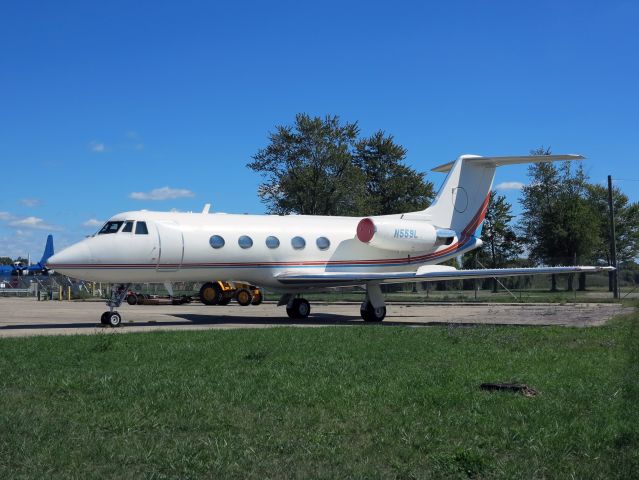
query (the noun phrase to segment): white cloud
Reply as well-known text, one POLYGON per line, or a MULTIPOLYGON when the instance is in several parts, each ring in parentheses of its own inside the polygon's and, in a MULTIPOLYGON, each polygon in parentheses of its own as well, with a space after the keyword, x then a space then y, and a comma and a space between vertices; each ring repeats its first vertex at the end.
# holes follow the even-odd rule
POLYGON ((25 206, 30 207, 35 207, 41 205, 41 200, 34 198, 23 198, 25 199, 20 199, 20 203, 25 206))
MULTIPOLYGON (((26 258, 30 253, 32 261, 37 261, 42 256, 46 241, 46 232, 35 230, 17 230, 7 234, 0 234, 0 256, 8 256, 15 259, 20 256, 26 258)), ((77 235, 74 234, 72 238, 68 238, 63 234, 55 234, 54 241, 56 251, 60 251, 65 247, 77 241, 77 235)))
POLYGON ((8 221, 14 218, 9 212, 0 211, 0 220, 8 221))
POLYGON ((92 141, 91 143, 90 141, 89 147, 93 152, 102 153, 106 151, 106 146, 102 143, 96 141, 92 141))
POLYGON ((135 145, 134 149, 140 151, 144 149, 144 145, 143 143, 139 143, 135 145))
POLYGON ((152 190, 148 192, 133 192, 128 196, 132 199, 141 200, 162 200, 182 198, 196 196, 193 192, 187 189, 174 189, 167 186, 166 187, 158 188, 152 190))
POLYGON ((53 230, 59 230, 60 228, 56 226, 47 223, 41 218, 33 216, 28 217, 20 218, 10 221, 9 225, 15 227, 34 229, 53 230))
POLYGON ((126 138, 134 140, 139 138, 138 132, 131 130, 126 133, 126 138))
POLYGON ((520 182, 512 181, 510 182, 502 182, 495 186, 495 189, 500 190, 521 190, 524 186, 524 184, 520 182))
POLYGON ((82 225, 86 227, 95 227, 100 226, 104 224, 104 221, 101 221, 93 218, 84 222, 82 225))

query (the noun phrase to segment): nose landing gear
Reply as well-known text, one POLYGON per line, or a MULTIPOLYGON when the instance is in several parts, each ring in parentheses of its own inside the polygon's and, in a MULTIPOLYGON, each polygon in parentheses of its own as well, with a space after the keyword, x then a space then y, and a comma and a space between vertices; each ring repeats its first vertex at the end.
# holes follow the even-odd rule
POLYGON ((118 288, 113 288, 111 292, 111 298, 106 303, 110 310, 105 312, 101 316, 101 324, 108 325, 112 327, 117 327, 121 325, 122 318, 120 314, 116 311, 114 309, 120 306, 128 295, 130 284, 121 284, 116 287, 118 288))

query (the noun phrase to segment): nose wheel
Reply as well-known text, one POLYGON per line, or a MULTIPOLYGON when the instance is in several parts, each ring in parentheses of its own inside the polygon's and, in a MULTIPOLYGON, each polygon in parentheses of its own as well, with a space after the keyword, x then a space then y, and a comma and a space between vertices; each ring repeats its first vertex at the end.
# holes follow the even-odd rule
POLYGON ((106 303, 110 310, 105 312, 101 316, 101 324, 116 327, 120 326, 122 321, 122 316, 114 309, 121 306, 128 294, 130 284, 121 284, 111 290, 111 298, 106 303))
POLYGON ((116 311, 107 311, 102 314, 101 319, 101 324, 108 325, 112 327, 116 327, 120 326, 122 319, 120 314, 116 311))

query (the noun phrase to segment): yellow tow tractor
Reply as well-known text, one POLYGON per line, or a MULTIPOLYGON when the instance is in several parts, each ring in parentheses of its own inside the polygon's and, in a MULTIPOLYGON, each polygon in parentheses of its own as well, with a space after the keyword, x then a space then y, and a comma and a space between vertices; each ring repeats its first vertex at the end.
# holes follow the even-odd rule
POLYGON ((201 288, 199 294, 201 302, 207 305, 228 305, 234 298, 241 306, 256 305, 262 304, 263 299, 263 292, 257 287, 247 284, 235 282, 215 281, 205 283, 201 288))

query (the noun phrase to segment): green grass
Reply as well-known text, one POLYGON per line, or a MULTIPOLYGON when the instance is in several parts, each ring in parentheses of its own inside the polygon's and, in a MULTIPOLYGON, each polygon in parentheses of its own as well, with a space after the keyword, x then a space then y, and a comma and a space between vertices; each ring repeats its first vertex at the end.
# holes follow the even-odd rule
POLYGON ((382 326, 310 328, 291 328, 4 339, 0 341, 0 478, 559 478, 635 478, 639 469, 639 314, 600 327, 584 329, 495 326, 409 328, 382 326), (514 393, 481 391, 477 386, 485 381, 513 381, 526 383, 540 393, 531 399, 514 393))

